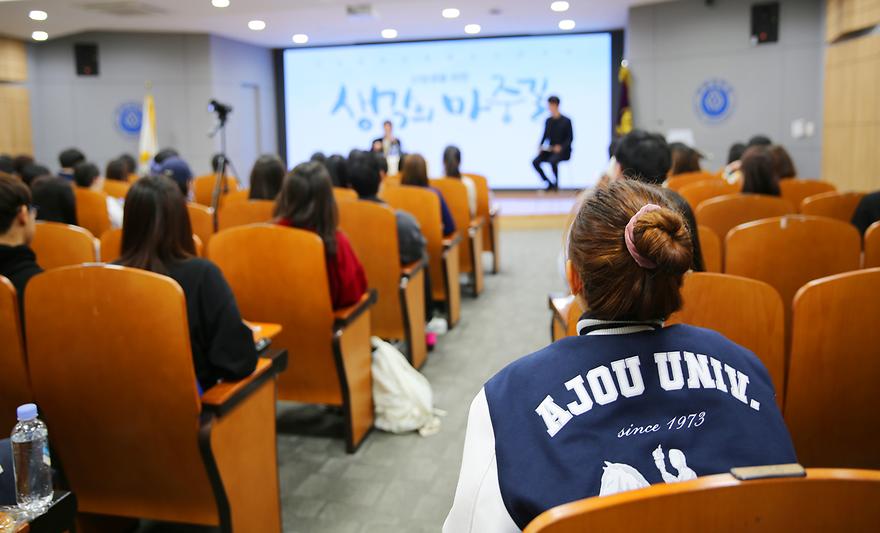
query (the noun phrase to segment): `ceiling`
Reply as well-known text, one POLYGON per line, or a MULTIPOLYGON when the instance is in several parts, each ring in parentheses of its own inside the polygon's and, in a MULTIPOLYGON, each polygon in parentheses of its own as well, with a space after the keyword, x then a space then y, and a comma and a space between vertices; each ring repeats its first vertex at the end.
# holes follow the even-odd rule
POLYGON ((292 47, 291 35, 304 32, 309 38, 307 46, 381 41, 380 31, 391 27, 398 31, 398 40, 433 38, 465 37, 464 25, 480 24, 480 35, 533 34, 559 32, 559 20, 570 19, 576 22, 575 31, 605 30, 625 27, 629 6, 668 0, 569 0, 570 8, 564 13, 551 12, 549 0, 229 0, 229 7, 215 8, 210 0, 0 0, 0 33, 30 41, 33 30, 46 31, 51 39, 86 31, 128 31, 209 33, 268 47, 292 47), (348 17, 346 10, 348 5, 367 5, 372 7, 372 16, 348 17), (30 9, 48 12, 48 20, 38 22, 27 18, 30 9), (441 9, 456 7, 462 14, 456 19, 441 18, 441 9), (262 31, 250 31, 247 23, 253 19, 265 20, 266 26, 262 31))

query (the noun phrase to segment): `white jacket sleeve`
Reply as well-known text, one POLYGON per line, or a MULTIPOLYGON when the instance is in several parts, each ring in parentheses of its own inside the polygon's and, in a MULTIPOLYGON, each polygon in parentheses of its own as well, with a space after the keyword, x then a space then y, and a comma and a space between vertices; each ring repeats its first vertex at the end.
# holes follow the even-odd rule
POLYGON ((452 508, 447 517, 443 527, 443 533, 511 533, 520 531, 510 516, 502 500, 499 483, 495 451, 494 433, 489 412, 485 392, 482 388, 471 404, 468 421, 460 475, 452 508))

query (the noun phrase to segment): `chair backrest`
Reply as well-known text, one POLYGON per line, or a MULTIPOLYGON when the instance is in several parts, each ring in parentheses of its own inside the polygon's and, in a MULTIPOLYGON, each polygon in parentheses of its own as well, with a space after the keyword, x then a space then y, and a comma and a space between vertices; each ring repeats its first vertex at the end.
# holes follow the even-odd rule
POLYGON ((744 223, 762 219, 781 216, 793 213, 794 209, 787 201, 777 197, 753 194, 736 194, 717 197, 701 202, 694 213, 698 224, 710 227, 724 243, 728 232, 734 227, 744 223))
POLYGON ((461 238, 460 255, 459 253, 460 270, 463 274, 473 272, 473 263, 469 232, 471 220, 466 187, 461 180, 453 178, 431 179, 430 185, 440 191, 447 205, 456 225, 456 234, 461 238))
POLYGON ((694 212, 701 202, 716 197, 739 193, 741 190, 741 184, 731 184, 724 180, 718 179, 713 179, 695 182, 681 187, 678 191, 681 196, 688 202, 694 212))
POLYGON ((880 267, 880 220, 872 224, 867 230, 864 236, 864 245, 863 268, 867 268, 880 267))
POLYGON ((225 204, 219 209, 218 216, 218 231, 222 231, 229 228, 251 224, 264 223, 270 223, 273 218, 274 202, 269 200, 250 200, 245 202, 236 202, 229 204, 225 204))
POLYGON ((698 234, 705 272, 722 272, 722 243, 720 238, 711 228, 702 225, 698 225, 698 234))
POLYGON ((53 451, 60 456, 66 477, 77 496, 79 511, 172 520, 180 518, 169 503, 186 508, 187 517, 197 517, 197 523, 217 523, 216 505, 199 448, 198 421, 201 410, 190 346, 185 297, 179 285, 169 278, 141 270, 105 265, 85 265, 52 270, 30 280, 26 294, 27 353, 33 390, 42 414, 52 432, 53 451))
POLYGON ((0 276, 0 366, 3 370, 0 374, 0 428, 5 433, 10 433, 16 421, 16 410, 17 406, 33 401, 27 367, 25 349, 20 318, 18 297, 15 288, 7 278, 0 276))
POLYGON ((842 466, 880 469, 880 426, 877 414, 877 385, 880 377, 880 267, 836 275, 812 281, 799 290, 794 302, 792 344, 786 402, 784 414, 791 433, 800 462, 808 466, 842 466))
POLYGON ((232 192, 229 192, 224 198, 224 205, 227 205, 231 203, 242 202, 248 201, 250 192, 249 189, 243 189, 232 192))
POLYGON ((75 196, 78 225, 86 229, 94 235, 101 235, 112 226, 107 208, 107 195, 101 192, 75 186, 74 190, 75 196))
POLYGON ((333 195, 335 200, 338 204, 344 201, 354 201, 358 200, 358 196, 356 192, 352 189, 339 187, 333 187, 333 195))
POLYGON ((37 222, 33 240, 30 245, 36 256, 38 264, 44 269, 48 269, 97 261, 97 241, 90 232, 82 227, 52 222, 37 222))
POLYGON ((779 292, 786 310, 786 324, 790 324, 792 302, 797 291, 807 282, 830 275, 858 269, 860 262, 861 239, 855 227, 850 224, 822 217, 813 217, 802 215, 790 215, 743 224, 733 229, 728 235, 726 243, 725 273, 742 276, 767 282, 779 292))
POLYGON ((701 171, 678 174, 667 179, 664 185, 668 188, 678 192, 682 188, 685 186, 702 181, 711 180, 719 180, 718 176, 714 173, 701 171))
MULTIPOLYGON (((198 176, 192 181, 193 197, 195 202, 207 207, 212 207, 212 202, 213 191, 215 184, 216 176, 213 174, 198 176)), ((237 181, 233 176, 227 175, 226 177, 227 193, 238 191, 239 187, 237 181)), ((225 200, 225 196, 221 187, 221 205, 225 200)))
POLYGON ((796 178, 784 179, 779 182, 781 197, 789 202, 793 206, 799 209, 803 200, 808 197, 818 194, 836 191, 836 187, 831 183, 819 180, 796 178))
POLYGON ((199 236, 199 237, 206 246, 210 239, 215 232, 214 227, 214 213, 212 209, 196 203, 188 203, 187 208, 193 233, 199 236))
POLYGON ((767 283, 742 277, 725 274, 702 272, 690 272, 685 276, 682 289, 683 307, 667 319, 667 324, 682 323, 714 330, 751 351, 763 362, 771 377, 777 394, 777 402, 782 405, 785 380, 785 338, 783 301, 776 290, 767 283))
POLYGON ((487 178, 481 175, 468 173, 463 175, 471 178, 475 184, 477 205, 476 216, 483 217, 484 222, 483 233, 483 242, 484 248, 488 248, 488 243, 491 243, 490 235, 491 229, 489 225, 491 208, 490 201, 490 191, 487 178))
MULTIPOLYGON (((109 263, 116 261, 121 255, 121 248, 122 228, 115 228, 109 230, 102 235, 100 241, 100 262, 109 263)), ((196 254, 201 257, 203 256, 203 245, 201 239, 195 234, 193 234, 194 246, 196 250, 196 254)))
POLYGON ((638 529, 634 521, 644 523, 644 529, 657 533, 694 533, 708 531, 719 533, 734 533, 747 530, 752 533, 774 533, 780 531, 797 531, 801 533, 819 533, 829 531, 869 531, 875 529, 880 516, 880 508, 875 504, 880 498, 880 472, 864 470, 828 469, 808 469, 805 477, 781 477, 740 481, 729 474, 719 474, 677 483, 660 483, 649 487, 596 498, 589 498, 556 507, 543 513, 525 528, 525 533, 580 533, 586 531, 601 531, 605 533, 630 532, 638 529))
POLYGON ((297 399, 311 403, 341 404, 341 393, 338 376, 331 347, 333 318, 323 243, 315 233, 271 224, 255 224, 233 228, 216 233, 208 247, 208 257, 221 268, 235 295, 241 314, 249 320, 281 324, 283 330, 273 341, 273 346, 298 354, 297 361, 279 376, 279 397, 283 399, 297 399))
POLYGON ((123 199, 125 198, 131 185, 129 182, 125 181, 104 179, 103 192, 112 197, 123 199))
POLYGON ((401 276, 399 245, 395 213, 388 207, 374 202, 364 201, 344 201, 338 203, 339 217, 339 227, 349 239, 365 270, 370 287, 377 289, 379 297, 370 312, 372 334, 384 338, 403 339, 403 319, 399 291, 401 276))
POLYGON ((395 209, 406 211, 416 218, 427 241, 427 249, 429 256, 429 269, 432 291, 435 299, 445 299, 442 263, 443 247, 443 241, 440 202, 436 194, 429 189, 413 186, 402 185, 400 186, 390 186, 383 188, 382 198, 395 209))
POLYGON ((808 197, 801 202, 800 207, 800 212, 805 215, 822 216, 836 219, 845 222, 850 223, 856 208, 864 195, 864 193, 858 192, 827 192, 808 197))

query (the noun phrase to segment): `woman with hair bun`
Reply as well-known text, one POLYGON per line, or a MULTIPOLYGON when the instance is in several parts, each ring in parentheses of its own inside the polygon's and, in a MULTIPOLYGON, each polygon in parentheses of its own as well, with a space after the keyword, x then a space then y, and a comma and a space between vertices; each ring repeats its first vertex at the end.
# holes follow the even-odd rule
POLYGON ((693 249, 683 216, 667 204, 661 189, 631 180, 618 180, 586 197, 570 229, 566 269, 572 291, 585 301, 589 310, 578 323, 578 336, 562 339, 507 366, 487 382, 471 404, 461 470, 454 502, 443 529, 447 532, 512 532, 521 530, 543 511, 575 500, 725 472, 734 467, 797 462, 791 440, 776 403, 772 380, 756 355, 711 330, 685 325, 664 326, 664 320, 683 305, 680 291, 684 274, 691 268, 693 249))

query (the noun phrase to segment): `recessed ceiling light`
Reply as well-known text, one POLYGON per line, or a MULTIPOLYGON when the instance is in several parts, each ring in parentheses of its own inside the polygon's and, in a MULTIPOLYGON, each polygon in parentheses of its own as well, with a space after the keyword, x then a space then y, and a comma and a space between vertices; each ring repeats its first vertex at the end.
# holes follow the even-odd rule
POLYGON ((576 24, 574 20, 566 19, 565 20, 561 20, 558 24, 559 29, 562 30, 571 30, 575 28, 576 24))
POLYGON ((306 34, 296 34, 292 36, 292 41, 296 44, 305 44, 308 42, 309 38, 306 34))
POLYGON ((33 40, 38 41, 46 41, 48 38, 48 34, 44 31, 33 31, 32 36, 33 40))
POLYGON ((480 33, 481 29, 481 26, 477 24, 467 24, 464 29, 465 33, 470 34, 476 34, 480 33))
POLYGON ((42 21, 46 20, 48 16, 45 11, 37 10, 33 10, 29 12, 29 18, 36 21, 42 21))
POLYGON ((551 10, 557 12, 564 12, 568 10, 570 6, 568 1, 553 1, 550 6, 551 10))
POLYGON ((460 15, 459 9, 455 8, 446 8, 442 10, 442 14, 443 18, 452 19, 458 18, 460 15))
POLYGON ((230 4, 230 0, 212 0, 211 4, 215 7, 220 8, 224 8, 229 6, 230 4))
POLYGON ((262 20, 252 20, 248 22, 248 28, 254 31, 260 31, 266 28, 266 23, 262 20))
POLYGON ((383 29, 381 32, 381 36, 386 39, 393 39, 397 37, 399 32, 395 29, 387 28, 389 29, 383 29))

